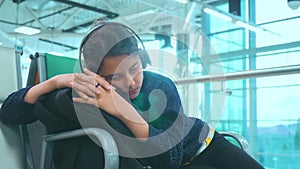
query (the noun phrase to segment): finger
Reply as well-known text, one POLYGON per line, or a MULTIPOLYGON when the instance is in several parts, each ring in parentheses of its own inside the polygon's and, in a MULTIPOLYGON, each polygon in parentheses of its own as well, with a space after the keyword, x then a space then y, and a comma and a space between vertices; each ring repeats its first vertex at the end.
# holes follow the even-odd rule
POLYGON ((89 83, 96 84, 94 82, 96 81, 94 79, 96 78, 93 76, 89 76, 85 74, 80 73, 76 73, 75 75, 74 73, 74 80, 81 81, 83 83, 89 83))
POLYGON ((74 86, 78 88, 77 89, 87 93, 88 95, 95 94, 100 94, 102 89, 101 88, 98 84, 99 83, 95 81, 93 77, 90 77, 86 75, 82 74, 75 74, 73 81, 75 82, 73 83, 79 86, 74 86), (97 89, 96 87, 95 85, 97 85, 97 89))
POLYGON ((101 84, 101 85, 104 89, 109 90, 113 89, 112 85, 105 80, 106 79, 100 76, 100 75, 93 72, 86 68, 83 70, 86 75, 93 76, 95 77, 96 84, 101 84))
POLYGON ((83 100, 87 100, 90 96, 89 96, 83 92, 79 91, 77 91, 75 90, 79 97, 83 99, 83 100))
POLYGON ((101 86, 98 82, 95 86, 96 88, 100 86, 101 86))
POLYGON ((74 82, 73 83, 72 87, 79 95, 80 93, 81 97, 85 98, 84 95, 93 97, 93 95, 94 97, 96 92, 94 91, 96 90, 93 86, 92 89, 88 87, 86 86, 88 85, 84 85, 74 82))
POLYGON ((81 85, 89 87, 91 91, 95 91, 95 86, 96 88, 103 84, 103 89, 104 89, 108 90, 106 85, 107 82, 102 78, 98 75, 94 74, 86 75, 88 74, 75 74, 75 78, 74 79, 76 82, 81 84, 81 85))
POLYGON ((88 75, 97 75, 97 74, 93 72, 86 68, 84 68, 83 72, 88 75))
POLYGON ((98 87, 101 86, 103 89, 108 90, 114 89, 115 88, 102 77, 98 76, 100 77, 98 77, 94 80, 96 80, 96 86, 94 87, 98 87))
POLYGON ((97 95, 101 94, 101 89, 95 88, 94 86, 88 87, 89 86, 84 83, 85 84, 81 84, 81 83, 76 81, 75 79, 72 83, 72 87, 80 96, 81 97, 85 99, 88 97, 95 97, 97 95))

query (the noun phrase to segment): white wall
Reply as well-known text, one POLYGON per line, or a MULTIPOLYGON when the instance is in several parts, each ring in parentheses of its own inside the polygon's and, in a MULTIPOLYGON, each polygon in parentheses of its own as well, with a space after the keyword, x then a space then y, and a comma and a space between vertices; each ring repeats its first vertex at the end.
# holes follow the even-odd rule
POLYGON ((18 85, 16 61, 15 51, 13 48, 9 48, 0 46, 0 101, 2 101, 12 92, 18 89, 18 85))

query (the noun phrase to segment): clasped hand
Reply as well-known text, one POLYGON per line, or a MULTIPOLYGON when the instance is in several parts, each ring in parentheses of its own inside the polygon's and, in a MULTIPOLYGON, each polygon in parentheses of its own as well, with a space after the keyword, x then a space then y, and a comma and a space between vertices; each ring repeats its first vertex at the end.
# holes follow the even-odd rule
POLYGON ((119 117, 120 115, 120 111, 118 107, 120 107, 120 105, 124 106, 124 104, 128 104, 115 90, 115 88, 102 77, 97 74, 94 73, 87 69, 84 69, 83 73, 76 73, 74 74, 73 79, 71 83, 71 87, 75 90, 79 97, 75 97, 74 96, 73 101, 81 103, 86 103, 100 108, 104 110, 112 115, 119 117))
POLYGON ((103 110, 113 116, 121 120, 133 133, 136 137, 145 142, 149 135, 149 126, 147 123, 140 115, 130 103, 126 101, 123 97, 116 92, 115 88, 102 77, 92 72, 87 69, 84 69, 83 73, 67 74, 58 75, 54 77, 49 81, 49 85, 56 88, 71 87, 77 93, 79 97, 73 97, 74 102, 84 103, 88 104, 93 105, 103 110))

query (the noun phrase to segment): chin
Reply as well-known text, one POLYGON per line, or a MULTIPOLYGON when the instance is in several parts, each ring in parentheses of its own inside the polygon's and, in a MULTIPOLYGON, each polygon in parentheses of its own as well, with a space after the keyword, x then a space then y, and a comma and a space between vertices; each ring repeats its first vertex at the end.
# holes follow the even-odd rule
POLYGON ((136 98, 138 96, 136 95, 129 95, 130 100, 132 100, 136 98))

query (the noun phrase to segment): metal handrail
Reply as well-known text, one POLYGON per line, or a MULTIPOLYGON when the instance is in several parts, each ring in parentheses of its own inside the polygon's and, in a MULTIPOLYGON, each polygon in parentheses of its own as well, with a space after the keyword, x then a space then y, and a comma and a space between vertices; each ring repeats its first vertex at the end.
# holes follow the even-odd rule
POLYGON ((206 75, 198 77, 192 77, 182 78, 175 80, 175 83, 179 85, 197 83, 211 82, 218 81, 224 81, 240 79, 252 78, 263 77, 272 76, 285 75, 292 74, 296 74, 300 73, 300 65, 291 65, 293 66, 278 67, 274 68, 260 69, 245 71, 228 73, 222 74, 218 74, 206 75))

